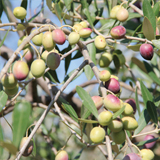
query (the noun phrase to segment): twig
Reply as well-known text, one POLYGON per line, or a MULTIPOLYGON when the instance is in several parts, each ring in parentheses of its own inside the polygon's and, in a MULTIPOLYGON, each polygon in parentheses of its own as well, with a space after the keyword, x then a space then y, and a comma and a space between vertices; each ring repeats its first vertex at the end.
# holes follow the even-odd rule
POLYGON ((106 140, 106 144, 108 155, 108 160, 113 160, 112 151, 110 140, 108 135, 105 136, 106 140))

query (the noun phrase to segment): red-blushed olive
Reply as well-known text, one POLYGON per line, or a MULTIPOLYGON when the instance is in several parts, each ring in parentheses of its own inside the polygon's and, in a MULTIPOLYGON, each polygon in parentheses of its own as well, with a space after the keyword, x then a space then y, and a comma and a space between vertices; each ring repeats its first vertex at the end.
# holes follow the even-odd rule
MULTIPOLYGON (((19 39, 17 44, 18 46, 18 48, 21 44, 26 38, 26 36, 24 36, 19 39)), ((23 48, 23 50, 27 48, 28 46, 29 48, 29 43, 27 43, 23 48)))
POLYGON ((120 20, 118 21, 123 22, 127 20, 129 16, 128 10, 124 8, 120 8, 117 12, 116 16, 117 20, 120 20))
POLYGON ((118 82, 119 81, 114 78, 110 78, 109 80, 105 82, 105 88, 109 90, 115 94, 119 93, 120 91, 120 83, 118 82))
POLYGON ((29 68, 26 62, 19 60, 15 62, 13 66, 13 74, 16 79, 21 81, 22 80, 26 79, 26 77, 27 77, 29 72, 29 68))
POLYGON ((117 144, 121 144, 125 141, 126 137, 124 130, 119 131, 121 132, 112 132, 111 135, 112 140, 117 144))
POLYGON ((21 7, 17 7, 15 8, 14 8, 13 12, 14 16, 18 19, 22 19, 21 20, 25 18, 27 13, 25 8, 21 7))
POLYGON ((148 149, 143 149, 141 150, 140 151, 140 155, 141 153, 142 160, 147 160, 145 159, 149 160, 153 160, 154 158, 154 154, 152 150, 148 149))
POLYGON ((116 39, 120 39, 124 37, 126 33, 126 29, 122 26, 116 26, 112 28, 110 32, 110 33, 112 37, 112 38, 116 39))
POLYGON ((119 98, 114 95, 110 94, 109 94, 104 98, 103 102, 104 106, 108 109, 114 112, 119 111, 117 110, 121 109, 121 102, 119 98))
POLYGON ((116 19, 116 15, 118 10, 123 7, 119 5, 117 5, 113 7, 110 12, 110 18, 115 19, 116 19))
POLYGON ((8 89, 4 87, 4 90, 7 95, 11 97, 15 96, 17 94, 19 87, 18 82, 17 85, 13 88, 12 89, 8 89))
POLYGON ((6 88, 9 89, 13 89, 17 84, 17 80, 14 76, 13 73, 7 73, 6 75, 5 73, 1 80, 2 85, 6 88))
POLYGON ((66 36, 64 32, 60 29, 56 29, 52 31, 52 37, 54 42, 60 45, 64 44, 66 40, 66 36))
POLYGON ((41 59, 37 59, 33 61, 31 65, 31 71, 32 75, 36 78, 38 78, 42 76, 43 76, 44 73, 46 68, 45 62, 41 59))
POLYGON ((125 130, 134 130, 138 127, 138 123, 134 118, 127 116, 126 116, 122 118, 123 125, 125 130))
POLYGON ((79 39, 80 39, 80 35, 76 32, 71 32, 68 37, 68 40, 70 45, 74 45, 74 44, 78 43, 79 39))
POLYGON ((145 43, 141 45, 140 48, 140 53, 143 58, 147 60, 151 60, 153 56, 154 53, 152 45, 145 43))
POLYGON ((103 103, 102 97, 98 96, 93 96, 91 97, 98 111, 101 107, 102 107, 103 103))
MULTIPOLYGON (((156 141, 152 142, 144 144, 144 147, 148 149, 152 148, 156 143, 156 141)), ((153 139, 156 138, 152 135, 146 135, 144 139, 144 141, 153 139)))
POLYGON ((104 140, 105 136, 105 130, 101 127, 95 127, 91 130, 90 134, 90 138, 93 143, 100 143, 104 140))
POLYGON ((108 81, 110 79, 111 75, 109 71, 107 70, 102 70, 101 72, 100 70, 99 76, 100 80, 106 82, 104 81, 108 81))
POLYGON ((42 44, 47 51, 52 51, 50 50, 54 49, 55 45, 55 41, 54 43, 52 36, 52 32, 47 31, 47 32, 44 33, 42 39, 42 44))
POLYGON ((34 52, 32 48, 30 47, 27 48, 23 51, 24 57, 27 62, 31 62, 33 60, 34 52))
MULTIPOLYGON (((42 41, 43 33, 40 33, 36 35, 32 38, 32 42, 37 46, 41 46, 42 45, 42 41)), ((37 30, 38 29, 34 29, 32 32, 32 33, 37 30)))
MULTIPOLYGON (((22 155, 26 157, 27 157, 32 153, 33 149, 33 141, 31 140, 25 150, 22 155)), ((23 137, 21 141, 19 149, 20 148, 21 149, 25 143, 27 141, 28 137, 23 137)))
POLYGON ((112 61, 113 59, 112 54, 111 54, 107 52, 106 52, 102 54, 99 60, 99 66, 102 67, 108 67, 112 61))
POLYGON ((123 105, 125 105, 125 108, 122 114, 126 116, 129 116, 133 114, 133 110, 132 106, 128 103, 124 102, 123 105))
POLYGON ((109 123, 108 127, 112 132, 119 132, 123 129, 123 125, 122 121, 118 118, 113 120, 112 120, 110 124, 109 123))
POLYGON ((73 27, 78 33, 82 28, 83 30, 83 26, 80 24, 78 23, 74 25, 73 27))
POLYGON ((123 159, 124 160, 142 160, 140 156, 141 155, 139 155, 135 153, 130 153, 126 155, 123 159))
POLYGON ((80 37, 82 38, 86 38, 90 36, 92 32, 92 29, 88 28, 84 28, 80 30, 79 33, 80 37))
POLYGON ((98 121, 100 125, 105 126, 109 125, 112 121, 112 113, 109 111, 102 111, 98 116, 98 121))
POLYGON ((49 54, 50 53, 46 50, 41 54, 41 57, 46 63, 47 57, 49 54))
POLYGON ((97 49, 102 50, 104 50, 107 44, 105 38, 103 36, 99 35, 100 36, 96 36, 94 43, 97 49))
POLYGON ((134 99, 132 98, 128 98, 130 99, 125 100, 125 102, 131 105, 133 109, 133 114, 137 113, 136 112, 136 103, 134 99))
POLYGON ((55 158, 55 160, 68 160, 69 159, 68 154, 65 150, 62 150, 58 152, 55 158))
POLYGON ((59 67, 60 63, 60 55, 58 53, 52 52, 48 54, 46 62, 47 65, 50 69, 55 70, 59 67))
POLYGON ((87 28, 88 26, 87 22, 86 21, 83 21, 79 23, 81 24, 83 28, 87 28))

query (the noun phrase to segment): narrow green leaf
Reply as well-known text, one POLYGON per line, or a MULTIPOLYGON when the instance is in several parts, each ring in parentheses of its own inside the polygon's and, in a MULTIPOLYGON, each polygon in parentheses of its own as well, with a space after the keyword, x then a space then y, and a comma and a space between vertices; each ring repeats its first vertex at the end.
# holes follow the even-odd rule
POLYGON ((4 37, 0 44, 0 48, 2 46, 9 32, 10 28, 9 28, 4 37))
POLYGON ((83 105, 82 104, 81 111, 81 118, 85 119, 89 117, 88 116, 92 113, 83 105))
POLYGON ((118 116, 122 114, 125 108, 125 104, 121 109, 114 113, 112 118, 114 119, 118 116))
POLYGON ((55 3, 54 9, 57 16, 60 22, 62 20, 61 13, 61 11, 62 13, 61 8, 58 3, 55 3))
POLYGON ((98 118, 98 112, 96 107, 91 97, 82 87, 78 86, 77 85, 76 90, 77 92, 82 101, 83 105, 97 118, 98 118))
POLYGON ((78 50, 77 52, 72 59, 73 61, 73 59, 77 59, 82 57, 82 53, 78 50))
POLYGON ((29 1, 25 0, 22 0, 21 5, 21 7, 25 8, 27 11, 27 2, 29 1))
POLYGON ((155 16, 157 16, 158 18, 159 14, 160 6, 160 2, 156 2, 153 8, 153 9, 155 16))
POLYGON ((110 28, 111 29, 115 23, 117 21, 113 19, 107 19, 105 22, 104 26, 103 24, 102 26, 99 30, 99 31, 103 31, 108 30, 108 32, 110 28))
POLYGON ((145 144, 153 142, 158 140, 159 139, 160 139, 160 137, 158 138, 155 138, 148 140, 135 143, 136 146, 143 146, 145 144))
MULTIPOLYGON (((0 142, 4 140, 3 131, 1 124, 0 125, 0 142)), ((3 153, 3 147, 0 146, 0 154, 2 157, 3 153)))
POLYGON ((134 131, 134 135, 135 135, 141 132, 146 125, 147 125, 151 118, 150 117, 146 108, 145 107, 143 111, 142 111, 140 116, 138 120, 138 128, 134 131))
POLYGON ((34 139, 32 139, 33 143, 33 149, 32 154, 35 158, 36 156, 36 145, 34 139))
POLYGON ((157 125, 158 121, 158 117, 156 107, 154 103, 150 101, 148 101, 146 107, 149 114, 154 123, 156 123, 157 125))
POLYGON ((50 11, 51 9, 52 11, 52 0, 46 0, 46 3, 50 11))
POLYGON ((133 58, 132 56, 131 61, 139 67, 143 72, 147 73, 144 63, 139 60, 138 58, 134 57, 133 58))
POLYGON ((11 154, 16 155, 18 150, 17 149, 15 145, 14 144, 2 141, 0 141, 0 146, 2 146, 2 147, 7 149, 11 154))
POLYGON ((31 112, 31 105, 30 103, 26 101, 21 101, 23 102, 17 102, 14 107, 12 118, 13 120, 13 125, 12 123, 13 129, 13 144, 17 147, 18 147, 21 140, 25 133, 28 126, 30 114, 31 112))
POLYGON ((141 44, 136 44, 138 45, 131 45, 127 46, 127 48, 132 50, 135 51, 139 51, 140 49, 141 44))
POLYGON ((79 118, 77 119, 80 121, 86 123, 100 123, 98 121, 85 119, 79 118))
POLYGON ((28 20, 28 22, 30 22, 34 20, 44 9, 44 6, 41 10, 28 20))
POLYGON ((0 112, 1 112, 7 101, 8 97, 8 95, 3 91, 1 91, 0 94, 0 112))
POLYGON ((3 12, 3 8, 4 10, 2 0, 0 0, 0 20, 3 12))
POLYGON ((145 18, 146 16, 152 25, 154 32, 155 35, 156 31, 156 18, 152 8, 148 0, 144 0, 142 6, 144 16, 145 18))
POLYGON ((143 61, 143 62, 148 73, 148 74, 153 81, 159 85, 160 85, 160 81, 156 74, 154 73, 153 69, 150 65, 150 64, 145 61, 143 61))
POLYGON ((160 40, 152 40, 153 45, 158 49, 160 49, 160 40))
POLYGON ((151 23, 146 16, 145 18, 144 16, 143 26, 142 24, 143 32, 144 36, 149 40, 151 40, 155 39, 155 36, 153 28, 151 23))
POLYGON ((48 71, 43 75, 46 77, 51 81, 55 83, 60 83, 58 78, 57 75, 56 71, 55 70, 53 71, 54 70, 50 70, 48 71))
POLYGON ((62 106, 63 108, 72 118, 73 119, 77 122, 78 122, 78 115, 77 114, 71 105, 67 102, 66 103, 62 103, 62 106))
POLYGON ((82 153, 84 149, 83 147, 78 154, 74 157, 74 160, 79 160, 82 153))
POLYGON ((136 103, 136 107, 138 111, 139 117, 140 115, 140 108, 139 104, 137 91, 137 87, 136 86, 135 99, 136 103))
POLYGON ((138 18, 142 17, 139 13, 129 12, 129 16, 127 20, 127 21, 134 18, 138 18))
POLYGON ((71 9, 71 4, 73 0, 64 0, 65 5, 68 11, 71 9))
POLYGON ((70 65, 71 59, 71 54, 69 55, 65 58, 65 74, 66 74, 70 65))

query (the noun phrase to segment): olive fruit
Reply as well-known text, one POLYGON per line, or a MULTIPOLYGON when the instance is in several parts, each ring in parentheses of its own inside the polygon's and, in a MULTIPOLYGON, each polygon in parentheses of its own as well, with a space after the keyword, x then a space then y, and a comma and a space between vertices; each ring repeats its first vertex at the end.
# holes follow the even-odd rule
POLYGON ((98 96, 93 96, 91 97, 98 111, 101 107, 102 107, 103 103, 102 97, 98 96))
POLYGON ((112 37, 112 38, 116 39, 120 39, 124 37, 126 33, 126 29, 122 26, 116 26, 112 28, 110 32, 110 33, 112 37))
MULTIPOLYGON (((152 148, 156 143, 156 141, 152 142, 144 144, 144 147, 148 149, 152 148)), ((152 135, 146 135, 144 139, 144 141, 153 139, 156 138, 152 135)))
POLYGON ((82 28, 83 30, 83 26, 79 23, 75 24, 73 27, 78 33, 82 28))
POLYGON ((133 114, 133 110, 132 106, 128 103, 124 102, 123 105, 125 105, 125 108, 122 114, 126 116, 129 116, 133 114))
POLYGON ((111 75, 109 71, 107 70, 102 70, 101 72, 100 70, 99 76, 100 80, 106 82, 104 81, 108 81, 110 79, 111 75))
POLYGON ((49 54, 49 53, 46 49, 43 53, 42 51, 41 57, 46 63, 47 57, 49 54))
POLYGON ((148 149, 144 149, 140 150, 140 153, 142 157, 142 160, 147 160, 145 159, 153 160, 154 158, 154 154, 152 150, 148 149))
POLYGON ((82 38, 86 38, 90 36, 92 32, 92 29, 88 28, 84 28, 80 30, 79 33, 80 37, 82 38))
POLYGON ((110 18, 114 19, 118 18, 115 16, 117 15, 117 11, 121 8, 123 8, 119 5, 117 5, 113 7, 110 12, 110 18))
POLYGON ((21 20, 25 18, 27 13, 25 8, 21 7, 16 7, 15 9, 14 7, 13 13, 16 18, 21 19, 21 20))
POLYGON ((4 87, 4 90, 7 95, 11 97, 15 96, 17 94, 19 87, 18 82, 17 84, 14 88, 10 89, 4 87))
POLYGON ((52 37, 54 42, 60 45, 64 44, 66 40, 66 36, 64 32, 60 29, 56 29, 52 31, 52 37))
POLYGON ((110 78, 106 83, 105 81, 105 88, 109 90, 115 94, 119 93, 120 91, 120 83, 118 82, 119 81, 114 78, 110 78))
POLYGON ((141 160, 141 159, 140 155, 139 155, 135 153, 130 153, 126 155, 123 159, 124 160, 141 160))
POLYGON ((55 160, 68 160, 69 158, 68 157, 68 153, 64 150, 59 151, 56 155, 55 160))
POLYGON ((91 130, 90 134, 90 138, 92 142, 96 143, 100 143, 104 140, 105 136, 105 130, 101 127, 95 127, 91 130))
POLYGON ((103 36, 99 35, 100 36, 96 36, 94 43, 97 49, 101 50, 105 49, 105 48, 107 44, 105 38, 103 36))
POLYGON ((78 43, 79 39, 80 39, 80 35, 76 32, 71 32, 68 37, 68 40, 70 45, 74 45, 74 44, 78 43))
POLYGON ((144 43, 146 44, 142 44, 140 47, 140 53, 143 58, 147 60, 151 60, 153 56, 153 52, 154 53, 152 45, 148 44, 144 43))
POLYGON ((134 118, 127 116, 126 116, 122 118, 123 125, 125 130, 134 130, 138 127, 138 123, 137 122, 134 118))
POLYGON ((19 23, 16 28, 18 30, 24 30, 26 27, 22 24, 19 23))
POLYGON ((109 111, 102 111, 98 116, 98 121, 100 125, 105 126, 109 125, 111 123, 112 119, 112 113, 109 111))
POLYGON ((42 76, 43 76, 44 73, 46 68, 45 62, 41 59, 37 59, 33 61, 31 65, 31 72, 34 77, 38 78, 42 76))
POLYGON ((17 84, 17 80, 14 76, 13 73, 7 73, 6 75, 5 73, 1 80, 2 84, 5 88, 10 89, 14 88, 17 84))
POLYGON ((119 98, 114 95, 110 94, 109 94, 104 98, 103 102, 104 106, 108 109, 114 112, 119 111, 117 110, 121 109, 121 102, 119 98))
MULTIPOLYGON (((32 153, 33 149, 33 141, 31 140, 25 150, 22 155, 26 157, 27 157, 32 153)), ((26 141, 27 141, 28 137, 23 137, 20 143, 20 149, 21 149, 26 141)))
POLYGON ((83 28, 87 28, 88 26, 87 22, 86 21, 83 21, 79 23, 81 24, 83 28))
POLYGON ((127 20, 129 16, 128 10, 124 8, 121 7, 117 12, 116 15, 117 20, 120 20, 118 21, 123 22, 127 20))
POLYGON ((108 67, 112 61, 113 59, 112 54, 106 52, 102 54, 99 60, 99 66, 102 67, 108 67))
POLYGON ((112 132, 111 135, 112 140, 117 144, 121 144, 125 141, 126 137, 124 130, 119 131, 121 132, 112 132))
POLYGON ((29 48, 27 48, 23 51, 25 60, 28 62, 31 62, 33 59, 33 54, 34 56, 33 50, 30 46, 29 48))
POLYGON ((46 61, 47 66, 51 69, 54 70, 56 70, 60 64, 60 55, 58 53, 52 52, 48 54, 46 61))
POLYGON ((13 70, 13 74, 16 79, 19 80, 23 80, 27 78, 25 77, 27 77, 29 72, 29 68, 26 62, 19 60, 15 62, 12 69, 13 70))
POLYGON ((116 78, 114 79, 118 80, 120 79, 116 76, 115 75, 111 75, 111 78, 116 78))
POLYGON ((126 99, 125 102, 131 105, 133 109, 133 114, 135 114, 136 110, 136 103, 134 99, 130 98, 128 99, 126 99))
MULTIPOLYGON (((17 44, 18 46, 19 47, 24 40, 25 40, 26 36, 24 36, 19 39, 17 44)), ((29 43, 27 43, 23 48, 23 50, 27 48, 28 46, 29 48, 29 43)))
MULTIPOLYGON (((37 46, 41 46, 42 45, 42 41, 43 33, 40 33, 36 35, 32 38, 32 42, 37 46)), ((34 29, 32 32, 32 33, 37 30, 38 29, 34 29)))
POLYGON ((52 32, 47 31, 47 32, 44 33, 42 39, 42 44, 47 51, 52 51, 50 50, 54 49, 55 45, 55 41, 54 43, 52 36, 52 32))
POLYGON ((110 124, 109 123, 108 127, 112 132, 119 132, 123 129, 123 125, 122 121, 118 118, 113 120, 112 120, 110 124))

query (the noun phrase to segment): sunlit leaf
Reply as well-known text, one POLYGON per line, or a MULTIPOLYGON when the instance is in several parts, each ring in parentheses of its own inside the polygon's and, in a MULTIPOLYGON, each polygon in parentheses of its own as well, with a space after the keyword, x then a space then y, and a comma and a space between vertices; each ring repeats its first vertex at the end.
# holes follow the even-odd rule
POLYGON ((112 118, 114 119, 118 116, 122 114, 125 108, 125 104, 123 107, 116 112, 114 113, 112 118))
POLYGON ((8 97, 8 95, 3 91, 1 91, 0 94, 0 112, 1 112, 7 101, 8 97))

